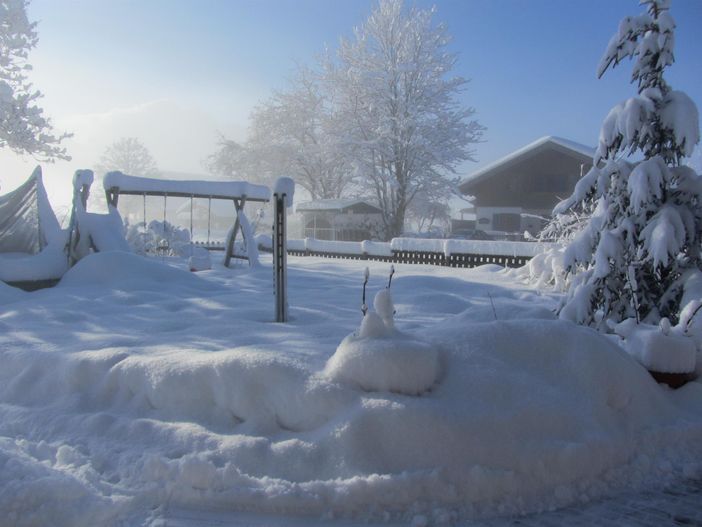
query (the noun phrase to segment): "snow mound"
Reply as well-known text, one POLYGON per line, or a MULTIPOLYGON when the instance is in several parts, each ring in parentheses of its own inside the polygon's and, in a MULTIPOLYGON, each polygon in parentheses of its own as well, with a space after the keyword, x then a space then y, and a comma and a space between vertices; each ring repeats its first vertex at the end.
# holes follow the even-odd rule
POLYGON ((43 441, 35 443, 24 440, 13 441, 3 437, 0 441, 0 464, 3 468, 0 502, 2 514, 0 525, 16 527, 59 526, 85 527, 114 524, 122 511, 120 506, 125 500, 101 496, 91 482, 97 479, 95 470, 87 459, 71 447, 64 445, 57 448, 43 441), (69 466, 82 470, 85 477, 68 475, 64 469, 69 466))
POLYGON ((270 323, 270 271, 236 273, 218 266, 199 276, 130 254, 102 253, 86 257, 65 278, 73 286, 22 294, 13 305, 4 304, 0 328, 0 526, 156 525, 169 509, 227 510, 235 523, 241 511, 306 515, 301 524, 320 517, 407 523, 421 515, 433 526, 493 515, 523 514, 592 500, 620 490, 668 483, 702 468, 702 382, 691 382, 675 392, 661 386, 612 337, 554 318, 555 298, 515 287, 503 273, 419 267, 393 282, 394 306, 385 292, 372 310, 377 333, 362 337, 348 314, 356 310, 360 264, 379 272, 385 263, 306 259, 302 267, 292 259, 290 284, 297 315, 289 324, 270 323), (460 295, 467 309, 451 317, 434 307, 451 294, 460 295), (401 332, 385 324, 395 305, 402 317, 401 332))
POLYGON ((4 283, 5 282, 0 281, 0 305, 7 303, 11 303, 26 297, 27 293, 19 288, 13 287, 4 283))
POLYGON ((354 334, 350 335, 344 339, 328 362, 324 372, 326 377, 339 382, 355 385, 367 391, 392 392, 410 395, 418 395, 427 391, 436 383, 439 376, 440 368, 438 351, 408 335, 397 332, 392 336, 378 338, 370 337, 360 337, 354 334))
POLYGON ((206 270, 210 270, 212 267, 210 255, 208 250, 200 247, 194 247, 191 255, 188 260, 189 269, 193 272, 201 271, 206 270))
POLYGON ((82 259, 64 275, 57 287, 103 286, 118 289, 161 289, 166 283, 170 287, 187 287, 206 290, 213 289, 212 285, 189 272, 169 266, 154 260, 130 253, 118 251, 110 251, 91 254, 82 259))

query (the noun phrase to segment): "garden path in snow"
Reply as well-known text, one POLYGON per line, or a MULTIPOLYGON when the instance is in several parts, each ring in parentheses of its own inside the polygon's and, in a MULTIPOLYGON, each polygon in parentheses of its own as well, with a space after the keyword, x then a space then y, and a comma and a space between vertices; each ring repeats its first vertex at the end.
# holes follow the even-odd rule
MULTIPOLYGON (((554 297, 521 287, 495 266, 469 270, 399 265, 392 287, 398 330, 429 345, 440 357, 439 381, 421 397, 364 389, 325 377, 323 368, 344 338, 359 328, 363 262, 290 257, 290 324, 274 324, 270 261, 257 270, 221 268, 196 274, 184 271, 184 261, 147 260, 130 254, 102 253, 83 259, 55 288, 29 294, 0 286, 0 526, 157 524, 169 507, 380 521, 411 521, 424 515, 429 523, 535 512, 601 498, 626 487, 645 488, 702 474, 702 384, 695 382, 676 392, 659 386, 616 343, 588 329, 553 319, 554 297)), ((370 295, 385 287, 389 264, 371 263, 370 295)))

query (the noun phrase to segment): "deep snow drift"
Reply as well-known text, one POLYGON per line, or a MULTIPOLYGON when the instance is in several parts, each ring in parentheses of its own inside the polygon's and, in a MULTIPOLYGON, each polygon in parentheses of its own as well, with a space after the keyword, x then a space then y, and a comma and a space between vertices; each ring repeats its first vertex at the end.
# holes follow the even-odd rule
MULTIPOLYGON (((555 297, 524 288, 494 265, 471 270, 399 265, 392 287, 395 313, 393 333, 365 336, 378 348, 359 347, 373 361, 382 353, 402 354, 402 341, 437 361, 433 380, 411 395, 394 385, 366 385, 347 378, 353 368, 329 360, 359 328, 363 262, 290 257, 290 324, 275 324, 269 258, 259 269, 237 268, 188 273, 182 260, 145 259, 130 254, 98 253, 79 262, 55 288, 29 294, 0 286, 0 526, 157 525, 173 508, 216 509, 383 521, 427 517, 430 523, 441 524, 459 518, 543 510, 631 488, 702 475, 702 384, 694 381, 676 392, 660 385, 611 338, 554 318, 555 297)), ((370 298, 386 286, 388 264, 371 264, 370 298)))

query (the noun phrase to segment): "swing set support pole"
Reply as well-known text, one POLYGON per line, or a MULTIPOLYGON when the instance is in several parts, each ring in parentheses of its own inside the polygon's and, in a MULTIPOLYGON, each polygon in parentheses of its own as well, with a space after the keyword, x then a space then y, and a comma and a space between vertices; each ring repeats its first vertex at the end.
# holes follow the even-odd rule
POLYGON ((286 194, 281 194, 275 193, 273 197, 274 204, 273 249, 274 287, 276 306, 276 322, 288 322, 287 273, 286 223, 286 194))

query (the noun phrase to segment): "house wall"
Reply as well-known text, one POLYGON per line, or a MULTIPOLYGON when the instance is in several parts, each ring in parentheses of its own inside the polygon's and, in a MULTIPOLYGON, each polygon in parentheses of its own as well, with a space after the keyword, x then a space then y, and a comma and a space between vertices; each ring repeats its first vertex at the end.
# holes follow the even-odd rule
POLYGON ((550 218, 554 205, 570 195, 581 174, 590 169, 591 161, 584 156, 576 156, 570 153, 553 149, 540 152, 521 160, 494 173, 484 180, 474 184, 468 192, 476 198, 474 202, 477 215, 477 229, 497 235, 528 231, 533 235, 537 235, 545 223, 544 218, 550 218))
MULTIPOLYGON (((469 192, 476 197, 475 206, 510 207, 519 207, 532 210, 552 209, 560 200, 570 195, 580 175, 583 160, 557 151, 548 151, 502 169, 483 181, 476 183, 469 192)), ((583 170, 589 170, 591 164, 586 164, 583 170)))

